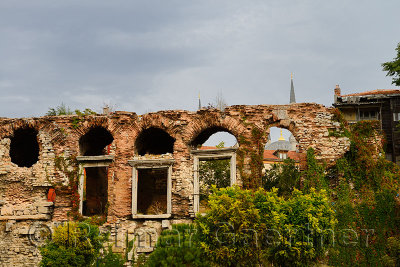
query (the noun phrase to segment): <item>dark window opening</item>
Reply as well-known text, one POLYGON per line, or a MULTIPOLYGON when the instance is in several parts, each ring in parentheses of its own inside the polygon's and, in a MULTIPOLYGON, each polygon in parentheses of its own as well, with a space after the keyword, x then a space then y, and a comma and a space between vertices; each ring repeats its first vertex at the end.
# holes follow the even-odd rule
POLYGON ((104 214, 106 207, 107 202, 108 178, 108 167, 89 167, 84 169, 85 171, 83 186, 83 195, 82 200, 83 206, 82 213, 84 216, 88 216, 99 215, 104 214))
POLYGON ((11 162, 15 163, 20 167, 30 167, 38 161, 39 157, 39 146, 37 138, 37 131, 32 128, 23 128, 15 130, 13 138, 11 138, 10 151, 11 162))
MULTIPOLYGON (((219 132, 226 132, 230 134, 231 134, 229 131, 222 127, 216 126, 215 127, 211 127, 206 129, 199 134, 191 143, 191 146, 194 148, 199 148, 204 143, 213 135, 219 132)), ((222 141, 224 140, 219 140, 222 141)))
POLYGON ((173 148, 175 139, 162 129, 152 127, 142 131, 136 140, 135 145, 138 154, 142 156, 146 154, 151 154, 158 155, 168 153, 173 153, 173 148))
POLYGON ((165 214, 167 213, 167 206, 168 172, 168 168, 159 168, 155 169, 138 169, 137 209, 138 214, 150 215, 165 214))
POLYGON ((377 120, 378 118, 379 112, 374 110, 361 110, 360 113, 360 119, 363 120, 377 120))
POLYGON ((87 133, 80 138, 79 142, 81 155, 86 156, 90 156, 103 155, 108 154, 106 147, 113 142, 113 137, 109 131, 102 127, 95 127, 90 129, 87 133))
POLYGON ((231 185, 230 168, 230 163, 231 159, 209 159, 205 160, 200 160, 199 163, 199 212, 202 213, 206 212, 208 208, 208 202, 211 191, 212 186, 214 185, 218 188, 222 188, 227 187, 231 185))

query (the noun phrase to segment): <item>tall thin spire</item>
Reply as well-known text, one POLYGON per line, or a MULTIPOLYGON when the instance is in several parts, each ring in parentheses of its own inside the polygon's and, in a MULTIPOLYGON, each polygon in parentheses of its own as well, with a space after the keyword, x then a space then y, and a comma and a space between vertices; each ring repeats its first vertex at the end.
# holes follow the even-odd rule
POLYGON ((201 108, 201 102, 200 97, 200 93, 199 91, 198 100, 198 110, 202 109, 201 108))
POLYGON ((290 104, 295 103, 296 103, 294 88, 293 81, 293 73, 291 73, 291 83, 290 98, 290 104))

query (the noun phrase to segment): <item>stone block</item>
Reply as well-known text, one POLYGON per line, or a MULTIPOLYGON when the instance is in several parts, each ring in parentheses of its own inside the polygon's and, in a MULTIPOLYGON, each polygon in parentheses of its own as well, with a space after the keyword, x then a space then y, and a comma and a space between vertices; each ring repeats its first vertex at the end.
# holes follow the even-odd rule
POLYGON ((170 226, 170 221, 168 220, 162 220, 162 227, 163 229, 171 227, 170 226))
POLYGON ((28 235, 29 233, 29 228, 27 227, 23 227, 19 229, 19 234, 22 235, 28 235))
POLYGON ((12 230, 12 226, 15 224, 11 222, 8 222, 6 223, 5 232, 10 232, 12 230))
POLYGON ((39 206, 38 208, 38 212, 41 213, 47 214, 50 213, 50 208, 49 207, 45 207, 39 206))
POLYGON ((44 202, 40 202, 36 205, 39 207, 41 206, 42 207, 50 207, 54 205, 54 202, 46 201, 42 201, 44 202))
POLYGON ((3 206, 1 210, 1 213, 0 213, 2 216, 6 216, 13 215, 13 213, 14 211, 12 206, 3 206))

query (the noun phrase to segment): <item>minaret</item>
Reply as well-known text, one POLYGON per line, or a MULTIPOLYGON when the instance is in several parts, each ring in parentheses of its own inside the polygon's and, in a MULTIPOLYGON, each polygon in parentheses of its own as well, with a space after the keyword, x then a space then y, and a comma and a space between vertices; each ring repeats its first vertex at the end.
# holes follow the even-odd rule
POLYGON ((291 83, 290 98, 290 104, 295 103, 296 103, 295 96, 293 81, 293 73, 291 73, 291 83))
POLYGON ((198 110, 202 109, 201 108, 201 102, 200 97, 200 93, 199 91, 198 102, 198 110))

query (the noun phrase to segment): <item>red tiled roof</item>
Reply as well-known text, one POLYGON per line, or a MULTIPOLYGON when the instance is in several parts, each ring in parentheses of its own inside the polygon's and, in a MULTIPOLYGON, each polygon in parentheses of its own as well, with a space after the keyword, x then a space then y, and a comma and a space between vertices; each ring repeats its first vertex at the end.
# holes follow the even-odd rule
POLYGON ((342 97, 353 96, 357 96, 374 95, 381 95, 379 94, 385 95, 396 94, 400 94, 400 90, 392 89, 378 89, 376 90, 363 92, 350 94, 345 95, 341 95, 342 97))
MULTIPOLYGON (((264 150, 263 157, 264 160, 281 160, 273 153, 277 150, 264 150)), ((292 159, 296 161, 300 161, 301 159, 301 153, 299 153, 295 151, 288 151, 288 158, 292 159)), ((201 150, 205 150, 216 149, 216 147, 214 146, 201 146, 200 148, 201 150)))

